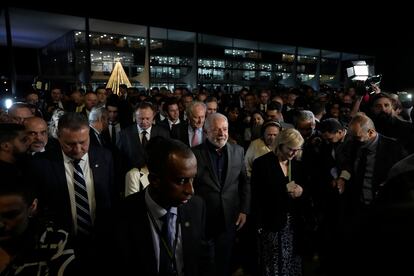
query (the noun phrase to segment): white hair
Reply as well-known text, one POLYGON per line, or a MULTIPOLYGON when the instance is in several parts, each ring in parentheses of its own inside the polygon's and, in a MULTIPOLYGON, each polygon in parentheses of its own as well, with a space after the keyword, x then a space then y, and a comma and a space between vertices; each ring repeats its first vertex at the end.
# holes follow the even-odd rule
POLYGON ((226 116, 220 113, 214 113, 208 116, 207 117, 205 121, 204 128, 207 130, 209 130, 211 126, 213 121, 219 118, 223 118, 226 122, 228 125, 228 120, 226 116))
POLYGON ((100 107, 96 107, 92 108, 92 109, 89 114, 88 119, 89 123, 94 123, 100 120, 104 115, 108 113, 108 111, 102 106, 100 107))

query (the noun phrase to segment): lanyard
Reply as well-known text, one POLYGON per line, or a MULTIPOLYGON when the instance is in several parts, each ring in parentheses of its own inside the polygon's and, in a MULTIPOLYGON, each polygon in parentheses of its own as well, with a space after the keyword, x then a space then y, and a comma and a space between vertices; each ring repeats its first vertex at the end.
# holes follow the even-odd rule
POLYGON ((158 225, 155 220, 155 219, 152 214, 148 208, 148 206, 146 206, 147 208, 147 212, 156 231, 159 238, 159 240, 162 244, 174 266, 174 270, 177 271, 177 267, 175 255, 176 251, 178 236, 179 229, 178 224, 179 226, 178 208, 177 211, 176 228, 173 246, 172 251, 169 246, 161 234, 161 230, 159 229, 158 225))

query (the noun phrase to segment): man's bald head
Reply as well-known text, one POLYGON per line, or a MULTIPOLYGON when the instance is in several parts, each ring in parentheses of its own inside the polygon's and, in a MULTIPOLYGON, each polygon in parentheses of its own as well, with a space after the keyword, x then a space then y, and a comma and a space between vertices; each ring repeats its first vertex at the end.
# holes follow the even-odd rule
POLYGON ((24 122, 24 124, 27 136, 29 140, 29 151, 32 152, 40 152, 44 151, 44 149, 48 141, 48 128, 46 123, 42 118, 36 117, 30 117, 32 118, 27 118, 24 122))

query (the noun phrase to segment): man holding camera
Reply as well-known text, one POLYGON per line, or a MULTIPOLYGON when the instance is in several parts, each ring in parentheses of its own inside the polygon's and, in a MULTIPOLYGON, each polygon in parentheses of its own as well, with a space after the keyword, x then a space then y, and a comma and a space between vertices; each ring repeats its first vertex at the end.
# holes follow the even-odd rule
POLYGON ((378 132, 386 136, 397 139, 409 153, 414 153, 414 146, 412 142, 414 138, 414 127, 410 122, 402 120, 395 116, 393 111, 394 103, 392 98, 387 94, 383 93, 379 93, 374 96, 371 100, 371 116, 374 122, 376 128, 378 132))

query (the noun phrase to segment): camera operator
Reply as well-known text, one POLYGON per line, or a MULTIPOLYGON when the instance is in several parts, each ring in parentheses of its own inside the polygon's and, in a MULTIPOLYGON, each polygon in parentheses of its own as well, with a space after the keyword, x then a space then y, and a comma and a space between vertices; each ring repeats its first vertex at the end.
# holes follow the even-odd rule
POLYGON ((381 89, 379 85, 381 76, 380 75, 378 76, 374 76, 375 80, 373 82, 371 77, 364 82, 359 81, 355 82, 355 87, 351 87, 355 90, 356 99, 350 114, 351 117, 354 117, 356 113, 360 112, 360 111, 369 113, 368 104, 371 97, 373 97, 369 95, 373 94, 375 95, 381 93, 381 89))
POLYGON ((374 96, 370 101, 370 106, 371 116, 378 132, 386 136, 397 139, 409 153, 414 153, 414 146, 412 142, 414 138, 414 126, 410 122, 403 120, 399 119, 395 114, 393 107, 393 99, 388 94, 384 93, 379 93, 374 96))

